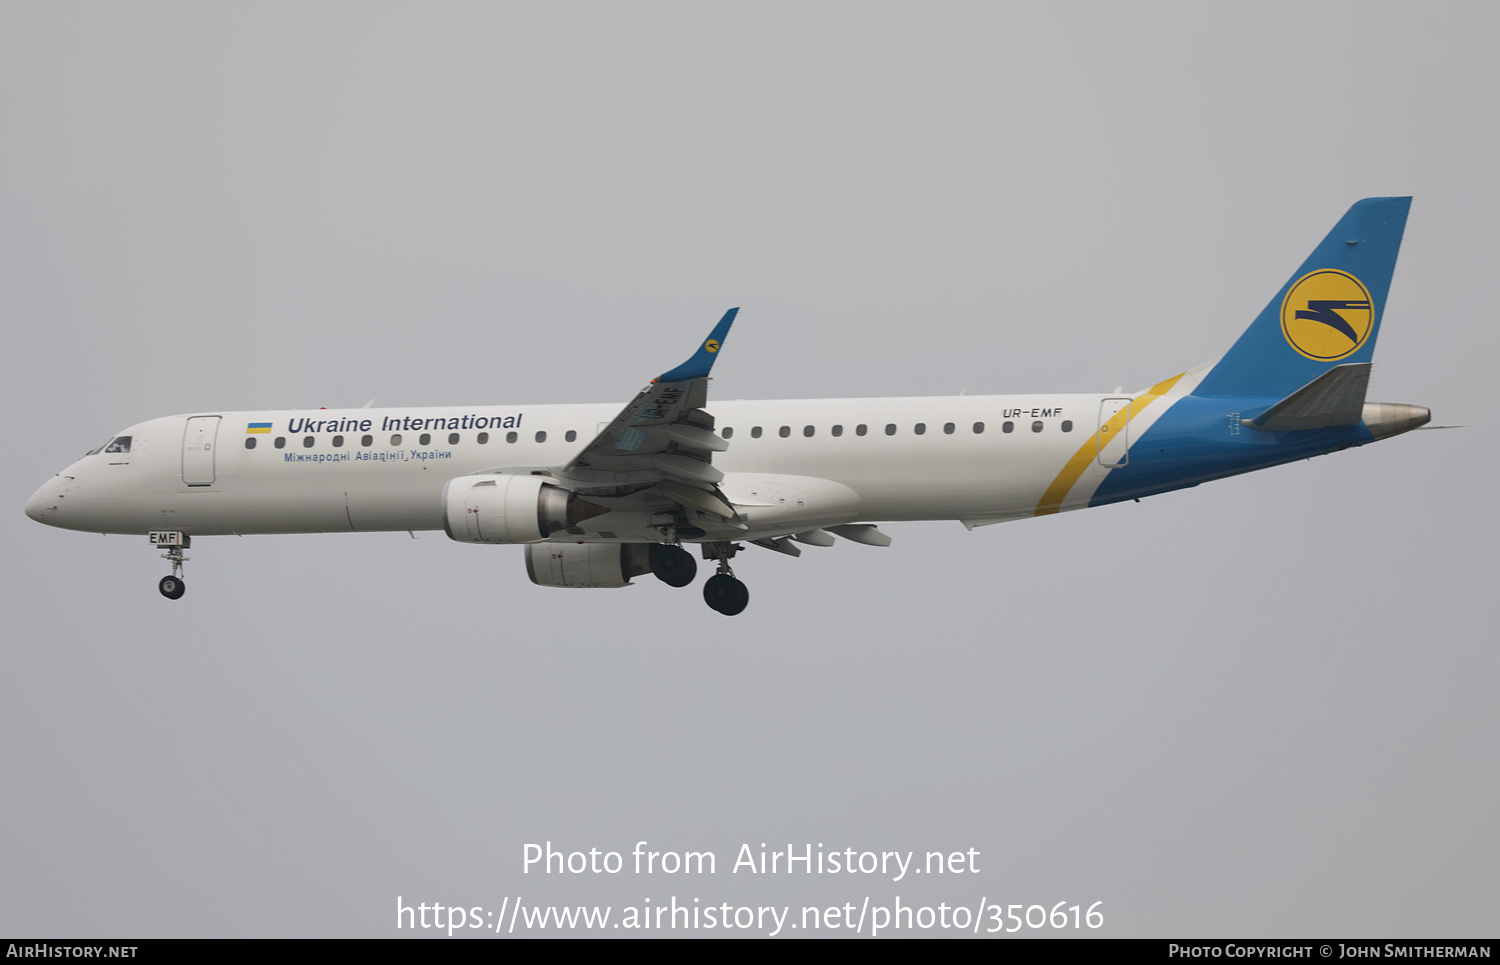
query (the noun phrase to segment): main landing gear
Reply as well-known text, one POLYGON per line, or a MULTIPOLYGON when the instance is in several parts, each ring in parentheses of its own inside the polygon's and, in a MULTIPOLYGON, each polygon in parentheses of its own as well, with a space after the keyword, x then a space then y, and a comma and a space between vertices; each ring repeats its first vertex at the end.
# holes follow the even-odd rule
POLYGON ((738 615, 748 606, 749 595, 747 587, 733 575, 729 561, 741 547, 730 542, 712 542, 703 544, 703 554, 706 559, 714 558, 718 560, 717 573, 706 582, 703 591, 704 599, 709 607, 722 614, 729 616, 738 615))
POLYGON ((691 555, 679 546, 667 544, 650 544, 649 549, 649 561, 653 574, 660 580, 670 586, 683 587, 690 585, 696 576, 697 564, 691 555))
POLYGON ((709 607, 725 615, 732 616, 741 613, 748 604, 749 596, 747 587, 729 572, 721 572, 710 578, 705 584, 703 593, 705 601, 709 607))
MULTIPOLYGON (((717 572, 706 581, 703 591, 704 600, 710 608, 725 615, 736 615, 742 612, 748 604, 749 594, 744 584, 735 578, 728 562, 743 547, 727 541, 701 543, 704 560, 717 560, 717 572)), ((694 581, 698 566, 692 555, 678 544, 654 543, 649 546, 649 562, 652 573, 663 582, 674 587, 686 587, 694 581)))

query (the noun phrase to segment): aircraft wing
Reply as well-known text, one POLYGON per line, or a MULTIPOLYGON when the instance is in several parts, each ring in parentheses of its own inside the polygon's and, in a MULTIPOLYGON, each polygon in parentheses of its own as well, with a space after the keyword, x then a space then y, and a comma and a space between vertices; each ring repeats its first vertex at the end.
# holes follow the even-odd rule
POLYGON ((729 444, 714 432, 714 420, 706 410, 708 376, 739 309, 731 308, 688 360, 653 380, 559 473, 583 494, 620 495, 650 489, 681 504, 730 519, 736 515, 716 486, 724 474, 712 465, 712 453, 727 449, 729 444))

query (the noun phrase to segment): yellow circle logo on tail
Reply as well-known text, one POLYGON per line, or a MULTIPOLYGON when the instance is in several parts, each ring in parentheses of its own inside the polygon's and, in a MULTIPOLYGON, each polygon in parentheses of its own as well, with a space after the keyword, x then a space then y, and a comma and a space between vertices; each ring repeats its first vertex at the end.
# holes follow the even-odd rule
POLYGON ((720 343, 714 339, 709 339, 704 344, 704 349, 710 353, 716 353, 720 347, 720 343))
POLYGON ((1281 328, 1288 343, 1301 355, 1319 361, 1335 361, 1351 355, 1363 345, 1373 327, 1374 317, 1373 301, 1368 291, 1358 279, 1342 270, 1325 269, 1310 273, 1294 283, 1284 300, 1281 312, 1281 328))

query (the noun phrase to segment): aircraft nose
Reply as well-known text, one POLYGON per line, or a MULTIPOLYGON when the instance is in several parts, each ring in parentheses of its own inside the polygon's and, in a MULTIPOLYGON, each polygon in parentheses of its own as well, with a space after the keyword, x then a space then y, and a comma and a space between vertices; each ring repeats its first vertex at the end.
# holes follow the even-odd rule
POLYGON ((46 523, 50 522, 57 509, 56 481, 53 480, 39 488, 30 498, 26 504, 25 509, 26 515, 39 522, 46 523))

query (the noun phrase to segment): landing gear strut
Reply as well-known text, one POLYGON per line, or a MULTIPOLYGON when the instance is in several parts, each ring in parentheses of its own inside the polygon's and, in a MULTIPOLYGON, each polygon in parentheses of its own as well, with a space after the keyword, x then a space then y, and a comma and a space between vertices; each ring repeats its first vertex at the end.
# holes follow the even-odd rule
POLYGON ((718 559, 717 573, 706 582, 703 593, 705 601, 710 608, 725 615, 732 616, 740 613, 746 608, 749 598, 748 590, 744 584, 734 577, 729 561, 741 547, 730 542, 710 542, 703 544, 704 559, 718 559))
POLYGON ((696 575, 697 565, 693 557, 679 546, 653 543, 649 548, 649 562, 653 573, 659 580, 673 587, 683 587, 692 583, 696 575))
POLYGON ((163 578, 159 581, 158 588, 162 595, 168 599, 175 600, 180 599, 185 594, 185 582, 181 576, 183 565, 188 559, 183 552, 190 544, 187 536, 182 536, 180 545, 169 545, 167 552, 161 554, 161 558, 168 560, 172 567, 172 575, 163 578))

